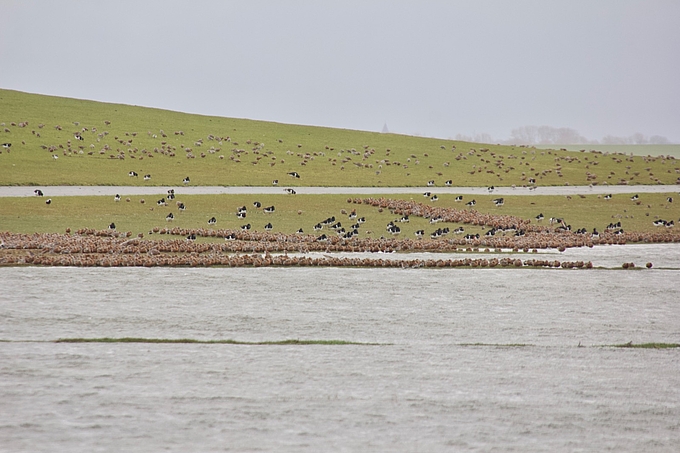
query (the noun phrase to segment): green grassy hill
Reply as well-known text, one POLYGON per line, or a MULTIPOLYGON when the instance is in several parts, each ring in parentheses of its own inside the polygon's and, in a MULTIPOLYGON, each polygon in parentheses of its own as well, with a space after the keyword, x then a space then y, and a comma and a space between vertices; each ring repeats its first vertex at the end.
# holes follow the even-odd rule
POLYGON ((276 178, 282 186, 368 186, 373 187, 424 186, 431 180, 437 186, 444 186, 447 180, 454 186, 494 186, 529 185, 533 179, 537 185, 625 184, 675 184, 680 176, 680 162, 671 158, 635 157, 618 154, 560 151, 496 145, 486 145, 437 139, 196 115, 155 109, 31 94, 0 89, 0 143, 12 143, 11 149, 0 148, 0 185, 180 185, 188 175, 192 185, 269 186, 276 178), (297 171, 299 179, 287 175, 297 171), (145 181, 143 176, 148 174, 152 177, 145 181), (131 171, 139 176, 129 177, 131 171))

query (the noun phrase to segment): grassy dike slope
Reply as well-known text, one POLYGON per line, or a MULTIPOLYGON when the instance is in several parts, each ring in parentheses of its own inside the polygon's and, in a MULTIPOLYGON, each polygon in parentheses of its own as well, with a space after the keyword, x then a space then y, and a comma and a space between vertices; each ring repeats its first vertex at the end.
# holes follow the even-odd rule
POLYGON ((0 90, 0 142, 13 144, 0 155, 0 185, 180 185, 185 177, 190 177, 192 185, 268 186, 277 178, 285 186, 363 186, 374 187, 425 186, 431 179, 438 187, 450 180, 454 186, 491 186, 530 185, 533 178, 538 185, 627 184, 675 184, 680 176, 680 163, 674 159, 548 150, 498 145, 484 145, 446 140, 196 115, 133 106, 95 102, 0 90), (288 176, 288 172, 299 172, 299 179, 288 176), (130 171, 138 173, 139 177, 128 177, 130 171), (152 176, 148 182, 142 178, 146 173, 152 176), (77 132, 84 140, 75 140, 77 132))

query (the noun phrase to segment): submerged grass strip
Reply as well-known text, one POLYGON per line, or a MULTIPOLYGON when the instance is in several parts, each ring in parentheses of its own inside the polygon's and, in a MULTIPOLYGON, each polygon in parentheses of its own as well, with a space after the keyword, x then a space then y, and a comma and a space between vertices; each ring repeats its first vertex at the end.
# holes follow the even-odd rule
POLYGON ((64 338, 54 341, 57 343, 151 343, 190 344, 222 344, 245 345, 363 345, 367 346, 386 345, 385 343, 373 343, 355 342, 339 340, 306 340, 292 339, 276 341, 268 341, 256 342, 240 341, 228 339, 224 340, 207 340, 183 339, 137 338, 126 337, 122 338, 64 338))
POLYGON ((468 346, 483 347, 530 347, 536 345, 531 344, 513 343, 509 344, 489 343, 462 343, 457 346, 470 347, 468 346))
POLYGON ((676 348, 680 348, 680 344, 676 343, 646 343, 634 344, 631 342, 623 344, 606 345, 610 347, 623 348, 651 349, 661 349, 676 348))

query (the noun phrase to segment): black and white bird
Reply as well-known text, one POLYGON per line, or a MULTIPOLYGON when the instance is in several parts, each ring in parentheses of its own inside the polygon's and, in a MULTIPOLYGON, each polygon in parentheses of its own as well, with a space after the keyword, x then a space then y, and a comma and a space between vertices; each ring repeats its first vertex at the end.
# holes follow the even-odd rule
POLYGON ((253 206, 257 209, 261 208, 262 205, 261 202, 257 201, 256 200, 253 204, 253 206))
POLYGON ((139 174, 134 171, 131 171, 128 173, 129 177, 137 177, 138 175, 139 174))
POLYGON ((475 201, 474 199, 466 203, 466 206, 475 206, 476 204, 476 199, 475 201))
POLYGON ((44 202, 48 205, 50 205, 52 201, 51 199, 48 199, 44 202))
POLYGON ((300 179, 300 176, 298 172, 292 171, 294 172, 288 172, 287 174, 292 177, 298 179, 300 179))
POLYGON ((295 195, 297 193, 294 189, 290 188, 285 188, 287 189, 284 189, 286 193, 293 195, 295 195))
POLYGON ((114 198, 115 203, 116 202, 118 202, 122 199, 121 198, 120 194, 116 194, 114 198))
POLYGON ((263 209, 264 214, 265 213, 271 213, 275 212, 275 208, 274 206, 270 206, 263 209))
POLYGON ((455 200, 457 202, 459 202, 463 200, 463 197, 464 196, 460 195, 456 197, 455 200))
POLYGON ((169 213, 166 217, 166 221, 173 221, 174 219, 174 217, 173 213, 169 213))
POLYGON ((115 230, 116 228, 116 227, 115 223, 112 222, 109 226, 108 228, 112 230, 115 230))
POLYGON ((280 180, 276 179, 272 181, 272 185, 275 186, 277 186, 279 182, 279 181, 280 180))
POLYGON ((453 182, 452 180, 447 180, 446 182, 445 180, 445 185, 448 186, 452 186, 453 182))
POLYGON ((149 181, 151 179, 151 175, 149 174, 145 174, 147 175, 144 175, 143 179, 146 181, 149 181))
POLYGON ((246 225, 242 225, 241 228, 243 230, 250 230, 251 228, 251 224, 244 224, 246 225))
POLYGON ((273 227, 271 223, 267 223, 264 227, 265 230, 268 231, 272 230, 273 228, 273 227))
POLYGON ((208 224, 211 225, 215 225, 216 223, 216 219, 214 216, 212 217, 208 220, 208 224))
POLYGON ((190 183, 190 179, 189 176, 185 177, 183 180, 183 184, 185 184, 185 185, 190 183))
POLYGON ((7 149, 11 148, 12 144, 10 143, 3 143, 1 146, 6 149, 7 149))
POLYGON ((34 194, 37 196, 43 197, 41 196, 43 196, 43 192, 39 189, 35 189, 37 190, 34 190, 34 194))

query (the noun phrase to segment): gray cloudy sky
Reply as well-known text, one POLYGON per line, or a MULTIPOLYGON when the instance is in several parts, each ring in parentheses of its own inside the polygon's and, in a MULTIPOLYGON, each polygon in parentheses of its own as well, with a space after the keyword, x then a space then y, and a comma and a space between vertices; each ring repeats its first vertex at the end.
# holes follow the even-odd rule
POLYGON ((0 87, 38 93, 164 108, 194 113, 376 131, 386 122, 391 132, 449 138, 459 134, 488 133, 497 140, 508 139, 512 129, 529 124, 573 128, 588 138, 599 139, 606 135, 628 136, 636 132, 667 137, 680 143, 680 0, 565 0, 537 1, 484 0, 454 1, 348 1, 168 1, 60 1, 0 0, 0 87))

